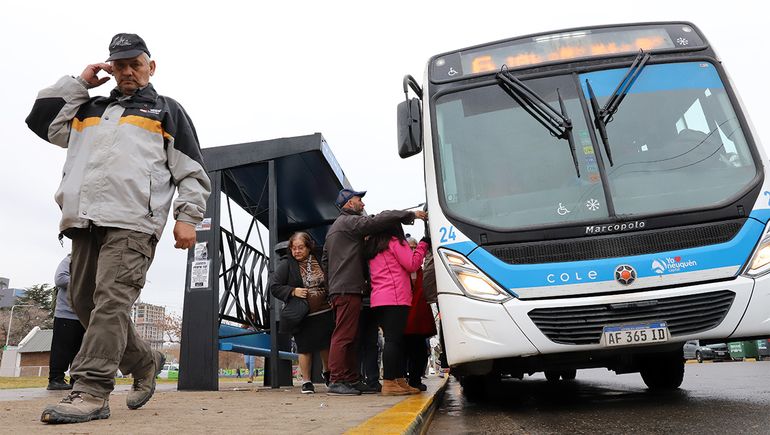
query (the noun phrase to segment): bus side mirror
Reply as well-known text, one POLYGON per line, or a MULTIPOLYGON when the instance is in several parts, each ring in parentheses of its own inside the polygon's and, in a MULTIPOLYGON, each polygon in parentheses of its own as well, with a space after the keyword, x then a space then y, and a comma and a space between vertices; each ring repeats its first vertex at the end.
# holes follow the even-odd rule
POLYGON ((398 151, 401 158, 406 158, 422 152, 422 123, 420 102, 420 98, 413 98, 406 101, 399 103, 397 107, 397 129, 398 151))

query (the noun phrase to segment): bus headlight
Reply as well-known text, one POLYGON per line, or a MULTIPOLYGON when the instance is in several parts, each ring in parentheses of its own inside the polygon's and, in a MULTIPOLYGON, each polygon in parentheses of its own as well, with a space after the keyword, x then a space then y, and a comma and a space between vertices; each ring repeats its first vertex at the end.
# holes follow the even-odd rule
POLYGON ((463 291, 467 297, 484 301, 500 303, 509 300, 512 296, 504 290, 482 272, 472 263, 462 255, 456 252, 439 248, 438 252, 444 264, 455 282, 463 291))
POLYGON ((754 252, 743 275, 753 278, 756 278, 770 273, 770 236, 768 232, 767 228, 761 241, 754 252))

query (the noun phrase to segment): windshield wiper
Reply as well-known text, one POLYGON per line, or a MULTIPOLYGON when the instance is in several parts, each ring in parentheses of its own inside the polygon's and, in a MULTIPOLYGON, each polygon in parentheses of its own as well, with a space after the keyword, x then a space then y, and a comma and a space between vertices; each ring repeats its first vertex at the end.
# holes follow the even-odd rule
POLYGON ((580 178, 579 166, 572 131, 572 122, 566 111, 566 107, 558 89, 556 89, 560 107, 560 112, 545 101, 530 88, 510 73, 504 65, 496 76, 500 85, 504 90, 510 96, 536 120, 548 130, 551 135, 560 139, 567 139, 577 175, 580 178))
POLYGON ((588 90, 593 113, 595 126, 599 131, 604 148, 611 166, 613 165, 610 147, 606 129, 606 125, 613 120, 614 115, 636 80, 649 60, 651 55, 641 50, 637 56, 621 81, 610 96, 604 107, 600 108, 594 92, 590 82, 586 78, 586 85, 588 90))

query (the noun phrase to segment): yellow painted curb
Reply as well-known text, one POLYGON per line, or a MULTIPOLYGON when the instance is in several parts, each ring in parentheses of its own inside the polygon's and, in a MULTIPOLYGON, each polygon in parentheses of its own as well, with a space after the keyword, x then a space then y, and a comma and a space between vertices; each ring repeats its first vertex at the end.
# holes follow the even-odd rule
POLYGON ((746 362, 755 362, 758 361, 754 358, 744 358, 743 361, 746 362))
POLYGON ((348 435, 369 434, 402 434, 411 432, 418 428, 416 426, 420 419, 428 419, 432 411, 431 407, 436 399, 446 386, 448 379, 447 375, 438 388, 433 394, 427 393, 409 396, 389 409, 378 414, 361 424, 344 433, 348 435))

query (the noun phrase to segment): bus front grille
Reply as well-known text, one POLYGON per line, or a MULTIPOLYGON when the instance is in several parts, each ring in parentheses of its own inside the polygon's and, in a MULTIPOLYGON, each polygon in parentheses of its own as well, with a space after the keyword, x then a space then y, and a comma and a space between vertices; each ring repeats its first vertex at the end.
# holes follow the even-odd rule
POLYGON ((509 264, 534 264, 578 261, 639 255, 685 249, 722 243, 729 241, 739 232, 745 222, 745 218, 720 222, 628 233, 570 239, 491 246, 486 248, 492 255, 509 264))
POLYGON ((599 344, 604 326, 613 326, 643 324, 665 321, 672 337, 706 331, 719 325, 726 315, 735 297, 735 293, 728 290, 714 292, 613 304, 613 303, 582 306, 534 309, 527 314, 544 335, 555 343, 578 345, 599 344))

